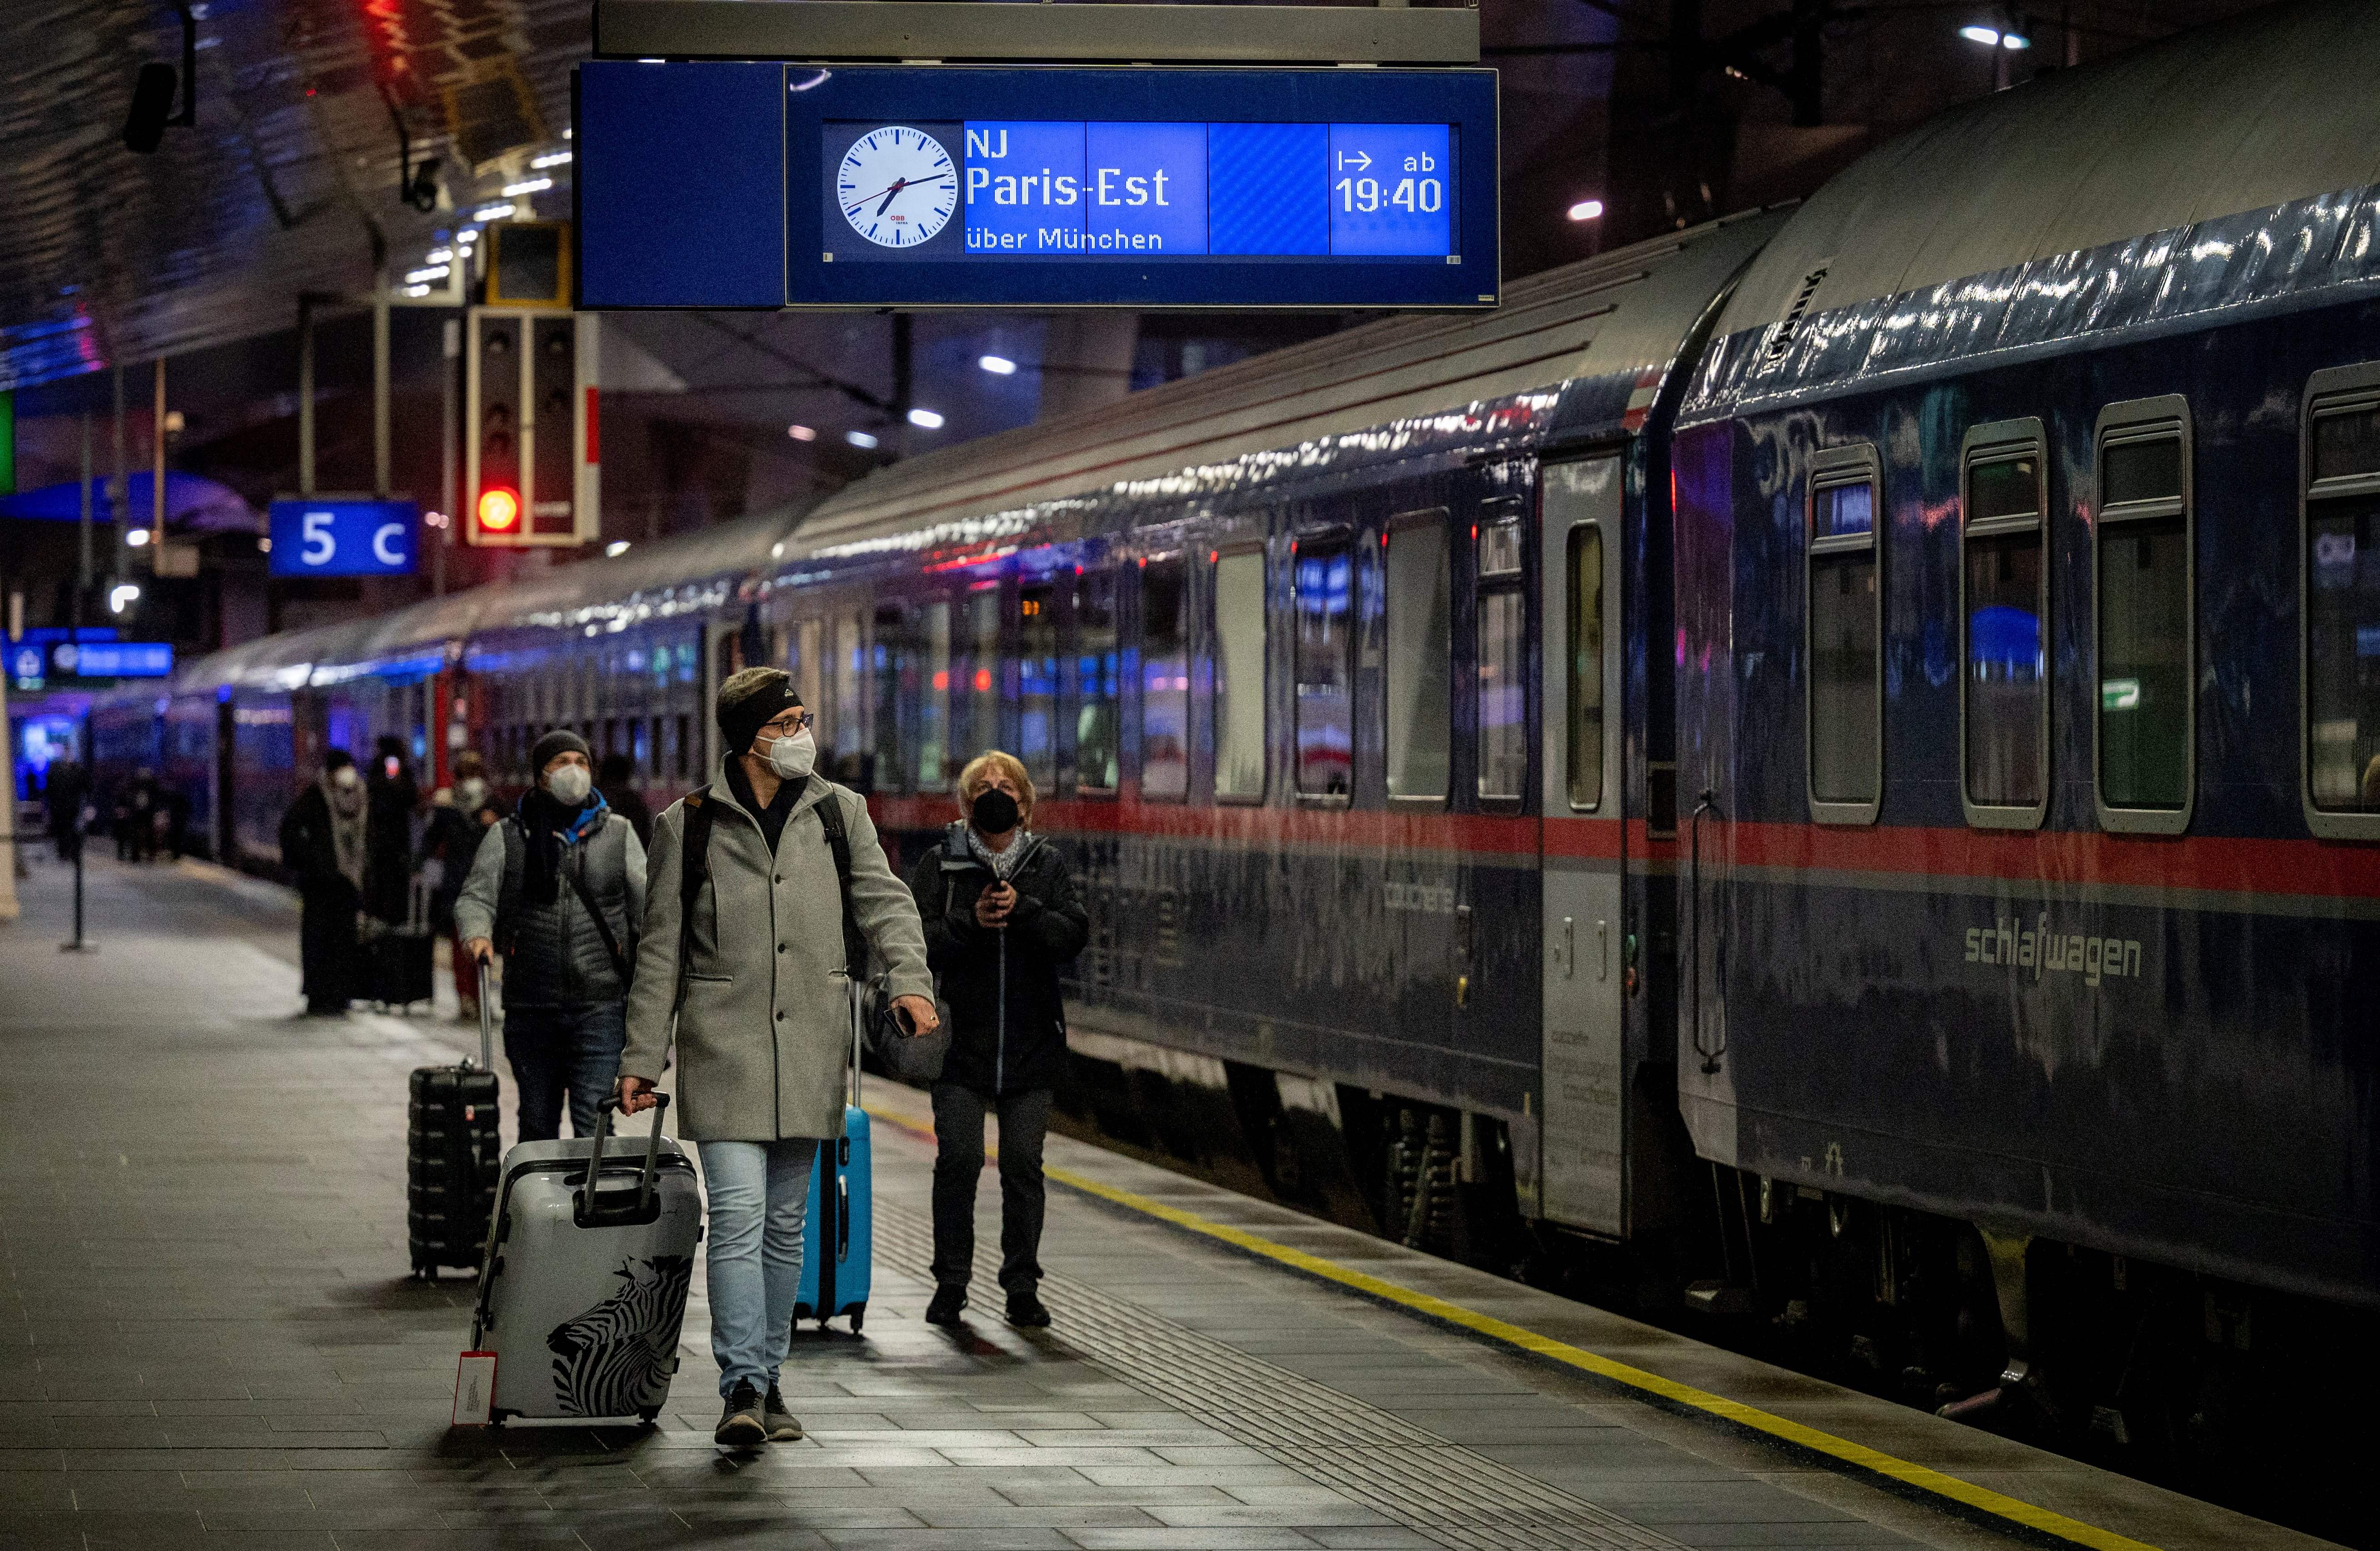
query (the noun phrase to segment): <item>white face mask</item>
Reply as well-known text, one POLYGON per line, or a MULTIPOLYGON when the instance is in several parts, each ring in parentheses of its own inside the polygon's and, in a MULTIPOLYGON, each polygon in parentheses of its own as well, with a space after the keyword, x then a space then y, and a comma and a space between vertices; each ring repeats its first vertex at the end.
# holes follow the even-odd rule
POLYGON ((765 757, 771 769, 783 780, 795 780, 808 776, 816 764, 816 745, 813 733, 806 729, 791 737, 779 737, 769 745, 765 757))
POLYGON ((360 784, 361 779, 353 766, 343 766, 331 777, 334 785, 343 790, 352 790, 360 784))
POLYGON ((487 783, 481 777, 467 778, 455 784, 455 798, 458 806, 467 810, 475 810, 484 805, 487 793, 487 783))
POLYGON ((592 787, 591 772, 583 766, 568 765, 554 770, 547 779, 548 789, 554 797, 567 806, 577 807, 584 804, 592 787))

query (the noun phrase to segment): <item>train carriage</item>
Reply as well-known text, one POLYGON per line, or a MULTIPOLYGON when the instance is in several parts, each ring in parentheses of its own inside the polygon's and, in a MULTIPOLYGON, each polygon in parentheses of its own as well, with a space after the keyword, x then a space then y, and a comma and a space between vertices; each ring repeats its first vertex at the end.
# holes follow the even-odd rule
MULTIPOLYGON (((1772 1306, 1809 1294, 1806 1244, 1839 1245, 1878 1364, 1942 1377, 1941 1351, 1890 1312, 1949 1240, 2000 1316, 2011 1379, 2034 1385, 2042 1348, 2068 1343, 2063 1400, 2134 1418, 2168 1401, 2118 1398, 2127 1367, 2201 1368, 2192 1346, 2261 1356, 2294 1326, 2310 1372, 2364 1350, 2273 1290, 2336 1305, 2380 1303, 2380 1212, 2371 1104, 2380 1051, 2380 782, 2372 490, 2380 489, 2380 102, 2370 90, 2380 38, 2365 6, 2283 6, 1959 109, 1851 169, 1797 212, 1730 300, 1676 431, 1681 779, 1701 818, 1701 865, 1680 907, 1690 975, 1677 1041, 1682 1104, 1699 1154, 1755 1187, 1735 1233, 1772 1306)), ((2168 1409, 2205 1421, 2195 1380, 2168 1409)))
POLYGON ((1454 1193, 1390 1185, 1384 1167, 1410 1126, 1419 1165, 1475 1184, 1462 1202, 1501 1226, 1517 1213, 1616 1238, 1675 1210, 1658 1158, 1682 1155, 1668 1068, 1668 660, 1644 644, 1667 636, 1667 479, 1661 414, 1728 282, 1778 224, 1762 215, 1696 229, 1514 285, 1494 320, 1393 320, 1208 374, 1106 408, 891 467, 824 503, 796 527, 770 581, 770 632, 819 717, 827 768, 870 789, 880 826, 915 855, 955 810, 947 794, 964 758, 990 745, 1017 752, 1045 794, 1035 822, 1076 851, 1095 920, 1070 1028, 1089 1112, 1111 1134, 1225 1169, 1253 1165, 1279 1193, 1444 1245, 1466 1231, 1454 1193))

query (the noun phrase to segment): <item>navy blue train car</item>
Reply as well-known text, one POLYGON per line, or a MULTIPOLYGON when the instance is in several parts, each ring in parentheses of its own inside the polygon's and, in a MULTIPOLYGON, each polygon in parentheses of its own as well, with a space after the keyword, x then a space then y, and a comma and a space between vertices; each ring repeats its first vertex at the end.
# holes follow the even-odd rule
POLYGON ((1516 284, 1492 320, 1396 319, 1220 370, 1107 407, 890 467, 824 503, 794 529, 760 608, 771 655, 792 667, 838 772, 868 782, 880 825, 916 854, 956 811, 949 794, 963 760, 987 746, 1015 751, 1042 793, 1034 825, 1074 847, 1091 902, 1095 935, 1073 991, 1081 1112, 1112 1137, 1262 1180, 1278 1194, 1421 1242, 1457 1248, 1522 1215, 1617 1239, 1665 1211, 1659 1159, 1686 1157, 1676 1117, 1665 959, 1674 799, 1669 771, 1668 627, 1666 416, 1726 285, 1780 219, 1755 214, 1516 284))
POLYGON ((2004 1399, 2027 1394, 2117 1435, 2210 1426, 2211 1395, 2290 1346, 2314 1367, 2370 1357, 2369 1320, 2325 1322, 2309 1311, 2380 1305, 2380 1188, 2374 1114, 2380 1058, 2380 30, 2368 5, 2289 6, 1977 102, 1869 156, 1800 209, 1735 289, 1675 431, 1680 767, 1691 853, 1679 921, 1689 966, 1678 1036, 1681 1101, 1699 1156, 1729 1171, 1730 1274, 1775 1307, 1832 1292, 1876 1366, 1929 1382, 1956 1371, 1950 1313, 1968 1295, 2005 1333, 2004 1399), (1906 1315, 1931 1277, 1940 1318, 1906 1315), (2151 1367, 2194 1375, 2152 1394, 2151 1367))

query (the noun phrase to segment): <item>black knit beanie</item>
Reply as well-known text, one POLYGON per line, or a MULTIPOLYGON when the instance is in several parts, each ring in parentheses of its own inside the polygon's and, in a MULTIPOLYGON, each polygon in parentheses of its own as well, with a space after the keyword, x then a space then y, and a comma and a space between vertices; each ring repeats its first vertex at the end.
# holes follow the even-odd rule
POLYGON ((532 780, 543 773, 547 766, 558 756, 570 752, 590 757, 589 745, 578 733, 566 728, 556 728, 547 733, 536 742, 531 752, 530 771, 532 780))

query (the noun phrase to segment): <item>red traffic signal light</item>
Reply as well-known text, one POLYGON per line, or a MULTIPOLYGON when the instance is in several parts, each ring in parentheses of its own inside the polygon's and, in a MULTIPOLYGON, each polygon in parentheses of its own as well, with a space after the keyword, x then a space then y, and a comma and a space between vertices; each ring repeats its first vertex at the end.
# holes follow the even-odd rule
POLYGON ((481 529, 492 532, 509 532, 517 524, 520 515, 520 501, 516 491, 503 487, 494 487, 482 492, 478 502, 478 520, 481 529))

